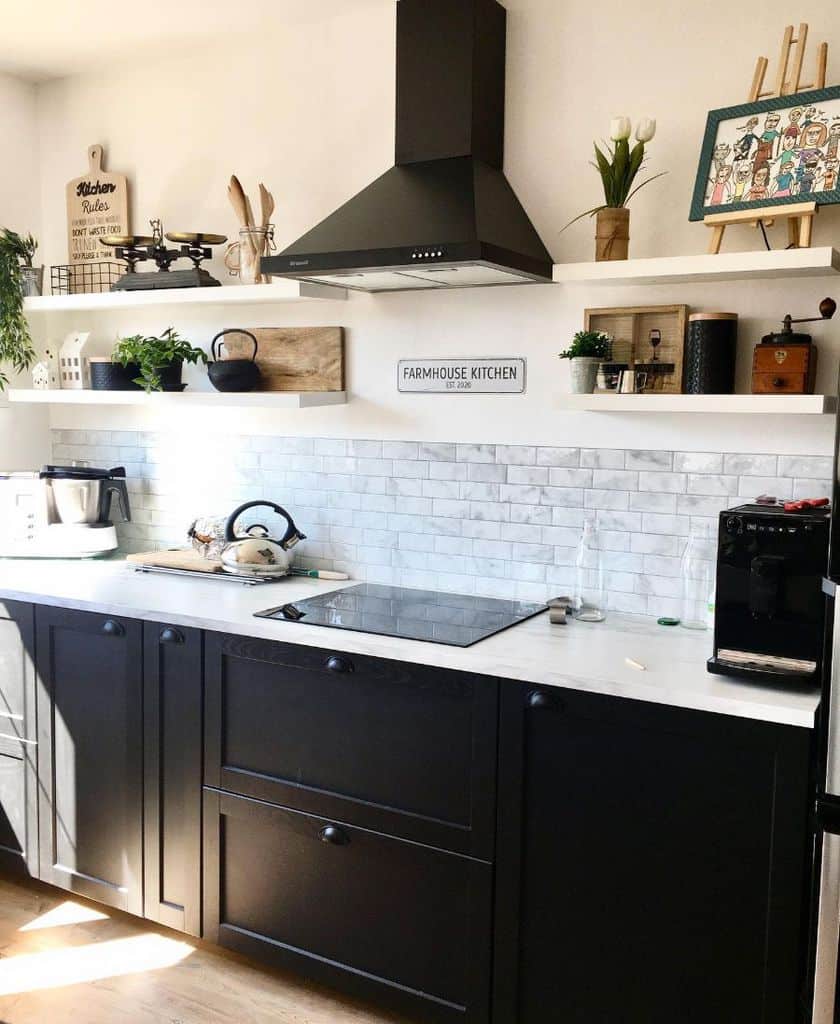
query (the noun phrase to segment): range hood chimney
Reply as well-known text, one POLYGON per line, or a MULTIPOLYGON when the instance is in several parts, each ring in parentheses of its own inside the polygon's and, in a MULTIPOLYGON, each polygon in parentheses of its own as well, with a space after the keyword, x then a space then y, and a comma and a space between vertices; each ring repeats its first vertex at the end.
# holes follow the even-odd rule
POLYGON ((503 173, 506 11, 496 0, 399 0, 397 7, 396 126, 395 166, 280 254, 262 259, 262 270, 273 276, 313 281, 368 291, 444 288, 551 281, 553 261, 503 173))

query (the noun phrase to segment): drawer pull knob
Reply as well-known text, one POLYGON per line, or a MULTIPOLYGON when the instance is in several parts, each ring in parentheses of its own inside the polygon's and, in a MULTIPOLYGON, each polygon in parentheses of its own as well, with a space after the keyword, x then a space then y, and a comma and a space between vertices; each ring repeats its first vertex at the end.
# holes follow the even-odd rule
POLYGON ((183 633, 179 630, 172 627, 165 627, 160 634, 160 642, 164 644, 183 644, 185 640, 183 633))
POLYGON ((784 378, 778 377, 775 377, 772 382, 774 388, 781 388, 784 386, 785 382, 784 378))
POLYGON ((540 710, 547 709, 562 710, 564 706, 562 702, 557 698, 543 691, 536 690, 530 693, 527 700, 529 708, 540 710))
POLYGON ((115 620, 109 619, 105 621, 102 627, 102 632, 107 635, 117 637, 123 636, 125 633, 125 629, 123 625, 115 620))
POLYGON ((326 668, 330 671, 338 673, 350 673, 354 671, 353 663, 347 659, 333 655, 326 662, 326 668))
POLYGON ((345 832, 340 828, 332 825, 328 825, 321 829, 319 836, 322 842, 332 845, 341 846, 349 844, 349 838, 345 832))

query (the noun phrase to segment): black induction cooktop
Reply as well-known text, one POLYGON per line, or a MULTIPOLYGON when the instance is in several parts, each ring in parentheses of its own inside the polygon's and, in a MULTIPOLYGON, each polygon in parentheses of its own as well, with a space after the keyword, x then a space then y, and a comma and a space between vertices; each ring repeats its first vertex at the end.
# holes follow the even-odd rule
POLYGON ((365 583, 255 613, 259 617, 425 641, 460 647, 466 647, 546 610, 546 605, 365 583))

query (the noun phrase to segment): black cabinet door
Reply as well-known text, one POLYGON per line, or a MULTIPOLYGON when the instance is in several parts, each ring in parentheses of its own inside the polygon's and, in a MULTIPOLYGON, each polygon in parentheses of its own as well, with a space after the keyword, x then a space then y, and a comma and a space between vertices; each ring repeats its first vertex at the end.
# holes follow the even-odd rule
POLYGON ((136 914, 143 913, 142 882, 142 650, 141 623, 125 618, 39 606, 36 612, 40 809, 40 877, 45 881, 136 914))
POLYGON ((0 603, 0 867, 15 872, 22 872, 37 877, 38 868, 36 690, 34 668, 34 607, 28 604, 10 601, 0 603))
POLYGON ((204 938, 335 987, 346 993, 370 998, 390 1008, 432 1022, 466 1021, 486 1024, 488 1016, 491 889, 491 865, 327 819, 207 789, 204 812, 205 848, 204 938))
POLYGON ((328 817, 337 817, 367 828, 489 860, 493 856, 498 683, 495 679, 320 649, 219 634, 206 635, 206 785, 328 817))
POLYGON ((144 822, 144 916, 152 920, 195 936, 201 934, 201 812, 202 790, 202 632, 160 623, 144 622, 144 771, 145 785, 144 822))
POLYGON ((802 730, 591 695, 502 684, 495 983, 496 1024, 617 1024, 795 1024, 802 957, 801 916, 805 878, 810 732, 802 730))

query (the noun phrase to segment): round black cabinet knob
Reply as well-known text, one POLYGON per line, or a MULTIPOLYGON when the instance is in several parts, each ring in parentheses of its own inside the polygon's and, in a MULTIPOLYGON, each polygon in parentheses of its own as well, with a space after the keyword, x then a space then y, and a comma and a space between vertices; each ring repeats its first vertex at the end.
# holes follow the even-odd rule
POLYGON ((159 639, 162 644, 176 644, 174 645, 184 644, 185 640, 183 633, 178 629, 171 627, 166 627, 161 631, 159 639))
POLYGON ((542 691, 533 691, 528 698, 528 703, 531 708, 538 709, 548 708, 552 706, 552 702, 548 694, 542 691))
POLYGON ((110 619, 105 621, 102 627, 102 632, 107 635, 118 637, 125 635, 125 629, 122 624, 115 620, 110 619))
POLYGON ((327 659, 325 666, 329 671, 340 673, 350 673, 354 671, 354 667, 352 662, 345 658, 333 655, 327 659))
POLYGON ((321 829, 319 836, 322 842, 332 845, 341 846, 349 844, 349 838, 345 832, 339 827, 332 825, 328 825, 321 829))
POLYGON ((774 388, 780 389, 780 388, 784 387, 785 383, 785 378, 777 377, 772 380, 772 384, 774 388))

